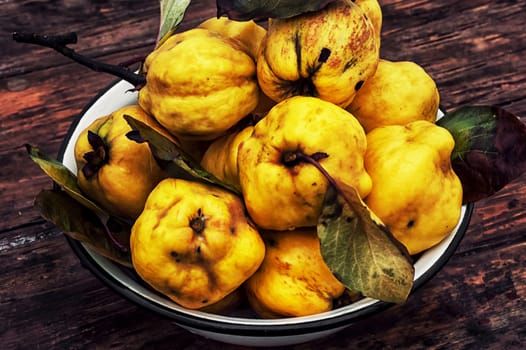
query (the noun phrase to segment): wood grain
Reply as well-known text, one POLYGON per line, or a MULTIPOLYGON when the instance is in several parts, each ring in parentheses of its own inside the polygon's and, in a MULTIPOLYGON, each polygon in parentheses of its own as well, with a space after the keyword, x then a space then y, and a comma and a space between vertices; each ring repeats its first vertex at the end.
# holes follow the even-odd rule
MULTIPOLYGON (((48 33, 78 32, 79 41, 73 48, 91 57, 107 62, 120 63, 135 57, 144 57, 154 46, 158 25, 158 1, 52 0, 2 0, 0 50, 0 161, 0 216, 0 344, 2 349, 241 349, 196 336, 166 320, 126 301, 104 285, 82 267, 59 230, 42 219, 32 206, 35 195, 42 189, 51 187, 51 182, 29 159, 22 145, 29 143, 39 146, 53 156, 57 153, 71 123, 95 94, 113 81, 113 77, 88 70, 47 49, 14 43, 10 38, 13 31, 48 33)), ((522 176, 495 195, 476 204, 471 224, 459 248, 443 270, 412 296, 408 302, 355 325, 330 338, 292 347, 298 349, 523 349, 526 343, 526 178, 522 176)), ((380 0, 383 9, 382 57, 393 60, 412 60, 423 66, 436 81, 441 94, 443 109, 452 110, 463 104, 491 104, 500 106, 526 120, 526 3, 521 1, 380 0)), ((192 27, 204 19, 215 15, 215 1, 193 0, 181 30, 192 27)))

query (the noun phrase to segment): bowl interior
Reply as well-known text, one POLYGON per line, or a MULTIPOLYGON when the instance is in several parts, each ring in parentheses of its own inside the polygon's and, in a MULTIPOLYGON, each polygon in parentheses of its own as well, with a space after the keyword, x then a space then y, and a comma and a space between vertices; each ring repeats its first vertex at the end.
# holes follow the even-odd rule
MULTIPOLYGON (((251 332, 255 334, 272 332, 276 334, 293 332, 304 333, 312 329, 321 330, 341 326, 364 317, 390 305, 371 298, 365 298, 349 305, 326 312, 310 316, 275 319, 260 319, 246 310, 227 316, 186 309, 180 306, 152 290, 143 283, 131 272, 92 251, 81 243, 68 238, 72 247, 85 266, 112 288, 128 299, 161 314, 172 318, 180 324, 201 329, 219 330, 233 334, 251 332)), ((131 92, 132 86, 124 81, 118 81, 95 97, 72 125, 59 156, 65 166, 76 174, 76 167, 74 153, 74 145, 81 131, 97 118, 107 115, 123 106, 137 103, 137 92, 131 92)), ((469 223, 473 205, 463 205, 461 217, 458 224, 442 242, 421 254, 414 264, 415 270, 414 288, 418 288, 440 270, 450 257, 460 242, 469 223)), ((444 115, 440 110, 437 119, 444 115)))

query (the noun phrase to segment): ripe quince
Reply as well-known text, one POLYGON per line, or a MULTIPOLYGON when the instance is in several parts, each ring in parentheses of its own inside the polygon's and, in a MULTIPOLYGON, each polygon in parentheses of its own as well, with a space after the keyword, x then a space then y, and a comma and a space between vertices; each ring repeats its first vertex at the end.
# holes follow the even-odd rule
POLYGON ((77 179, 79 187, 93 200, 114 215, 125 218, 134 219, 140 214, 149 193, 166 174, 159 166, 153 156, 147 143, 138 143, 129 139, 126 134, 132 130, 123 115, 128 115, 145 123, 160 132, 170 137, 156 122, 137 105, 130 105, 122 108, 106 116, 97 119, 81 132, 76 142, 74 151, 77 168, 77 179))
POLYGON ((253 126, 248 126, 240 130, 223 136, 213 141, 204 154, 201 160, 201 166, 220 180, 227 184, 232 186, 236 189, 241 190, 241 186, 239 182, 237 158, 239 145, 242 142, 252 134, 253 126))
POLYGON ((381 6, 377 0, 355 0, 354 3, 360 7, 364 12, 366 16, 370 21, 373 26, 375 33, 375 35, 379 48, 381 44, 381 32, 383 21, 383 15, 382 11, 381 6))
POLYGON ((455 140, 447 130, 428 121, 415 121, 403 126, 397 125, 376 128, 367 134, 368 147, 365 156, 365 166, 373 181, 372 190, 365 199, 365 203, 381 220, 393 234, 408 250, 410 254, 415 254, 427 249, 440 242, 457 224, 460 217, 462 202, 462 184, 452 168, 450 159, 455 140))
POLYGON ((239 41, 244 50, 255 60, 257 57, 260 45, 266 33, 266 29, 256 23, 252 20, 246 21, 237 21, 224 16, 219 18, 213 17, 208 19, 201 23, 198 27, 207 29, 218 33, 226 37, 239 41))
POLYGON ((347 110, 351 112, 360 121, 367 133, 377 127, 388 125, 404 125, 416 120, 426 120, 432 122, 436 120, 440 99, 439 93, 435 81, 420 65, 410 61, 392 61, 381 59, 375 74, 364 84, 347 110))
POLYGON ((256 65, 253 59, 247 54, 236 40, 232 40, 205 28, 195 28, 171 36, 149 55, 144 62, 143 69, 146 74, 146 85, 140 89, 138 100, 140 105, 151 114, 169 131, 180 139, 211 140, 220 136, 253 110, 258 105, 259 91, 256 74, 256 65))
POLYGON ((304 228, 288 232, 271 231, 262 233, 266 246, 266 254, 263 262, 257 272, 247 281, 245 285, 249 302, 258 315, 265 318, 273 318, 287 316, 304 316, 332 310, 333 301, 344 293, 345 287, 333 274, 324 261, 320 251, 320 244, 315 228, 304 228))
POLYGON ((366 137, 363 129, 356 119, 346 110, 326 101, 313 97, 295 96, 278 103, 254 127, 253 133, 239 145, 237 162, 239 178, 243 195, 249 214, 257 225, 263 228, 274 230, 285 230, 315 225, 320 215, 328 184, 326 176, 315 166, 306 161, 305 157, 316 159, 326 172, 340 181, 356 189, 361 197, 365 197, 371 189, 371 180, 364 168, 363 158, 366 148, 366 137))
POLYGON ((265 252, 264 242, 256 229, 246 216, 243 201, 232 193, 215 186, 174 178, 167 178, 159 183, 152 191, 148 198, 143 211, 131 229, 130 245, 133 266, 140 277, 156 290, 164 294, 177 303, 187 308, 198 309, 218 302, 233 292, 257 270, 263 260, 265 252))
POLYGON ((360 7, 349 1, 336 1, 319 10, 284 19, 269 19, 267 35, 263 41, 257 61, 258 81, 263 92, 272 99, 279 102, 289 97, 297 95, 318 97, 343 107, 349 105, 364 82, 375 72, 379 57, 379 49, 374 28, 360 7))

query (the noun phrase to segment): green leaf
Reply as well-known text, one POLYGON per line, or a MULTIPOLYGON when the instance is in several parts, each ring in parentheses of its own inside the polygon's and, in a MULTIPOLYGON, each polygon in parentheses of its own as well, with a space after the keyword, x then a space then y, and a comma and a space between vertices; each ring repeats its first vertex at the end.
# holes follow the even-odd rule
POLYGON ((38 148, 27 144, 25 146, 30 157, 53 181, 68 193, 71 197, 84 206, 95 212, 99 215, 108 217, 106 211, 101 208, 82 193, 82 191, 78 185, 76 175, 73 173, 59 161, 51 157, 38 148))
POLYGON ((239 191, 231 186, 224 183, 208 172, 204 169, 189 156, 176 144, 146 124, 128 115, 123 115, 133 130, 127 134, 128 138, 137 142, 148 142, 150 148, 160 167, 172 177, 179 178, 191 181, 197 181, 218 186, 239 195, 239 191))
POLYGON ((119 241, 124 246, 129 245, 130 226, 121 222, 110 220, 106 225, 95 213, 73 199, 64 191, 60 190, 43 190, 36 196, 35 205, 45 219, 51 222, 69 236, 84 243, 90 248, 101 255, 118 263, 128 267, 132 267, 131 257, 128 249, 122 249, 112 241, 111 237, 119 241))
POLYGON ((401 303, 406 300, 413 286, 414 270, 411 259, 406 250, 392 235, 384 225, 373 215, 360 198, 354 189, 338 183, 338 190, 333 186, 329 186, 325 199, 321 215, 318 222, 317 229, 321 244, 321 253, 326 263, 332 271, 349 290, 360 292, 366 296, 387 302, 401 303))
POLYGON ((167 38, 173 34, 175 30, 182 21, 184 17, 191 0, 160 0, 160 27, 157 40, 157 46, 160 46, 164 41, 167 38))
POLYGON ((452 112, 446 113, 441 119, 437 121, 437 125, 444 127, 451 133, 455 141, 455 146, 451 157, 452 167, 462 182, 464 195, 463 199, 464 203, 473 202, 487 197, 498 191, 525 172, 526 168, 526 126, 513 114, 501 108, 493 106, 463 106, 452 112))
POLYGON ((256 20, 263 20, 269 18, 289 18, 307 12, 319 10, 335 0, 316 0, 312 1, 296 0, 217 0, 217 13, 218 17, 225 15, 234 20, 244 21, 253 19, 256 20))

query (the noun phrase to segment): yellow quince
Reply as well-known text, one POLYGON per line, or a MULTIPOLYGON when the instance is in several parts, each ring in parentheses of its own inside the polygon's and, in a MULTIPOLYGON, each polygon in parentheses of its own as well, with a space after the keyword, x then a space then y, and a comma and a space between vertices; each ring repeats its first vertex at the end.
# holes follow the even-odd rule
POLYGON ((457 224, 460 217, 462 202, 462 184, 452 168, 450 159, 455 140, 447 130, 427 121, 415 121, 403 126, 396 125, 376 128, 367 134, 368 147, 365 156, 365 166, 373 181, 372 190, 365 199, 365 203, 381 220, 393 234, 408 250, 410 254, 415 254, 427 249, 440 242, 457 224))
POLYGON ((250 136, 253 130, 253 126, 247 126, 241 130, 228 134, 217 139, 208 147, 201 160, 201 166, 220 180, 227 184, 241 191, 241 186, 239 182, 237 158, 240 143, 250 136))
POLYGON ((149 195, 143 211, 132 227, 130 242, 132 261, 135 270, 144 281, 182 306, 193 309, 201 308, 217 303, 232 293, 257 270, 264 258, 265 246, 258 232, 246 216, 242 200, 232 193, 214 186, 179 179, 169 178, 160 182, 149 195))
POLYGON ((356 93, 367 79, 374 74, 379 58, 379 49, 374 28, 362 9, 351 1, 336 1, 319 10, 284 19, 270 19, 267 34, 263 41, 257 61, 257 69, 258 81, 263 92, 272 99, 278 102, 292 96, 300 95, 317 97, 343 107, 350 104, 356 93))
POLYGON ((381 6, 378 0, 356 0, 353 2, 362 9, 366 16, 370 21, 374 29, 375 35, 377 42, 379 48, 381 44, 381 32, 383 21, 383 16, 381 6))
POLYGON ((377 127, 388 125, 404 125, 416 120, 426 120, 432 122, 436 119, 439 106, 440 98, 436 83, 422 67, 412 61, 392 61, 381 59, 375 74, 364 84, 347 110, 351 112, 360 121, 367 133, 377 127))
POLYGON ((285 230, 315 225, 320 215, 328 184, 326 176, 307 159, 315 160, 334 178, 356 189, 361 197, 365 197, 371 189, 371 180, 364 168, 363 158, 366 148, 366 137, 363 129, 356 119, 346 110, 319 98, 296 96, 282 101, 272 108, 254 127, 253 133, 239 145, 237 164, 240 184, 248 212, 256 224, 263 228, 274 230, 285 230))
POLYGON ((169 131, 181 139, 211 140, 220 136, 258 106, 259 90, 257 82, 255 61, 240 46, 237 42, 205 28, 195 28, 171 36, 147 57, 143 66, 146 77, 146 85, 140 89, 138 100, 140 105, 153 116, 169 131))
POLYGON ((244 50, 255 60, 257 57, 260 45, 266 33, 266 29, 256 23, 252 20, 246 21, 237 21, 224 16, 219 18, 213 17, 208 19, 201 23, 198 27, 207 29, 218 33, 226 37, 239 41, 244 50))
POLYGON ((259 269, 246 283, 247 297, 253 309, 262 317, 269 318, 303 316, 332 310, 333 301, 344 293, 345 287, 332 273, 322 258, 320 250, 320 244, 315 228, 305 228, 287 232, 264 232, 263 236, 266 246, 266 253, 265 258, 259 269))
POLYGON ((126 136, 132 129, 124 118, 125 114, 145 123, 165 136, 170 137, 168 133, 161 128, 154 119, 147 114, 137 105, 131 105, 119 109, 109 115, 99 118, 93 122, 81 132, 76 142, 74 151, 77 168, 77 179, 79 187, 93 200, 114 215, 125 218, 134 219, 139 215, 150 192, 166 175, 159 166, 153 156, 147 143, 137 143, 126 136))

